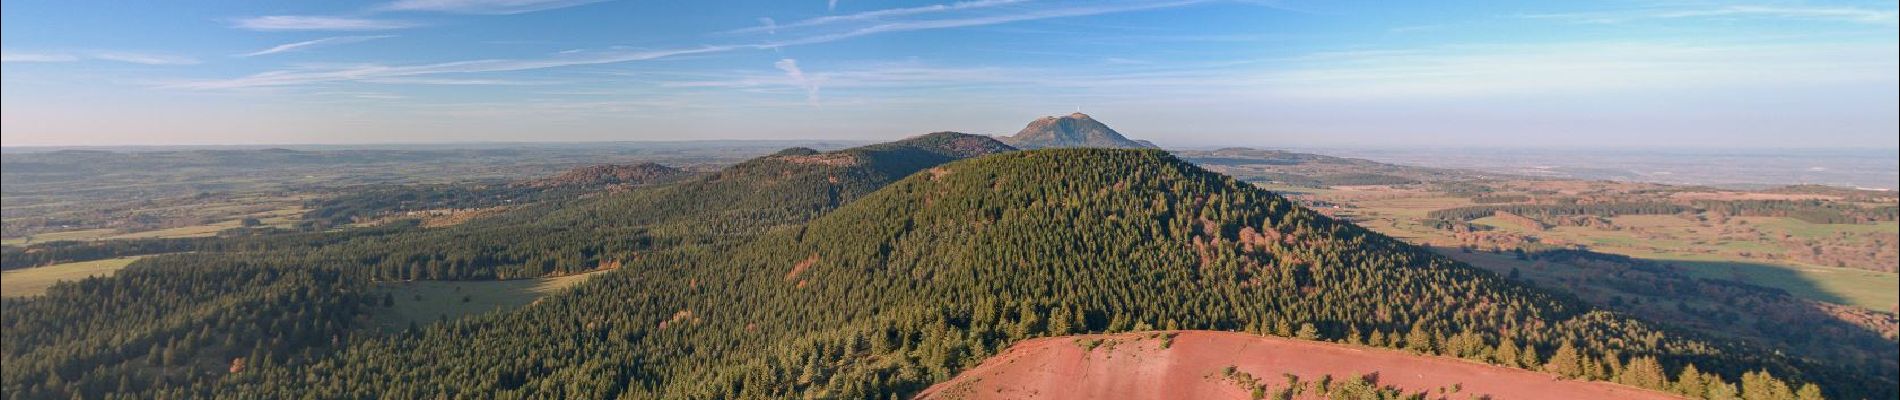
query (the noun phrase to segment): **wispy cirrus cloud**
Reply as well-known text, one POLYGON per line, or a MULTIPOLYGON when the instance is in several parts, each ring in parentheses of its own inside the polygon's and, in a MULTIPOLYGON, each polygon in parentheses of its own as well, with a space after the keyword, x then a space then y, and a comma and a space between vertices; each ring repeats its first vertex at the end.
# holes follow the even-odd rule
POLYGON ((370 83, 404 85, 464 86, 523 86, 556 84, 565 82, 555 81, 521 80, 497 79, 445 78, 399 77, 395 78, 386 78, 368 79, 363 81, 370 83))
POLYGON ((190 65, 200 63, 195 58, 166 54, 131 52, 98 52, 91 54, 91 58, 108 61, 150 65, 190 65))
POLYGON ((69 62, 78 61, 80 58, 69 54, 29 53, 0 52, 0 62, 11 63, 46 63, 69 62))
MULTIPOLYGON (((516 14, 570 7, 601 2, 610 0, 398 0, 364 10, 364 14, 377 14, 389 12, 435 12, 457 14, 499 15, 516 14)), ((273 15, 237 19, 232 26, 241 29, 261 31, 374 31, 403 29, 422 26, 416 22, 398 19, 313 15, 273 15)))
POLYGON ((786 76, 796 85, 799 86, 806 91, 808 103, 815 106, 819 104, 819 81, 806 76, 797 64, 796 59, 784 58, 775 63, 774 67, 784 72, 786 76))
POLYGON ((371 36, 346 36, 330 37, 284 44, 253 52, 238 55, 242 57, 252 57, 275 54, 306 50, 312 48, 361 42, 392 37, 394 35, 375 35, 371 36))
POLYGON ((191 89, 229 89, 304 85, 352 81, 370 82, 380 80, 448 74, 507 72, 573 66, 607 64, 649 60, 686 55, 731 51, 733 46, 706 46, 694 48, 655 50, 624 50, 564 52, 547 58, 537 59, 487 59, 400 66, 369 64, 339 67, 317 67, 271 71, 233 79, 185 81, 170 82, 160 86, 191 89))
POLYGON ((233 23, 233 27, 250 30, 263 31, 369 31, 402 29, 420 26, 418 23, 402 20, 347 17, 288 15, 241 18, 233 23))
MULTIPOLYGON (((889 89, 955 87, 966 88, 991 85, 1014 85, 1049 79, 1057 75, 1054 71, 1025 68, 978 67, 950 67, 926 65, 913 62, 897 62, 850 66, 823 73, 799 74, 803 79, 822 82, 824 86, 851 89, 878 88, 889 89)), ((723 71, 705 76, 659 82, 660 87, 679 88, 706 88, 737 89, 783 87, 802 87, 802 83, 781 68, 777 74, 761 71, 723 71)))
POLYGON ((116 62, 149 65, 187 65, 196 64, 201 62, 194 58, 169 54, 121 51, 95 51, 91 52, 63 53, 0 53, 0 62, 13 63, 43 63, 74 62, 91 60, 116 62))
MULTIPOLYGON (((335 68, 307 68, 271 71, 233 79, 173 82, 163 86, 193 89, 225 89, 298 85, 463 73, 504 72, 586 65, 610 64, 743 50, 758 50, 823 43, 885 33, 983 26, 1037 20, 1170 8, 1205 3, 1212 0, 1176 0, 1160 2, 1127 2, 1075 3, 1029 10, 1015 10, 1011 12, 950 18, 873 20, 875 24, 851 27, 828 33, 810 34, 788 40, 740 44, 709 45, 669 49, 635 50, 618 49, 562 52, 540 59, 487 59, 400 66, 374 64, 335 68)), ((880 15, 918 15, 907 11, 880 15)))
POLYGON ((770 34, 776 34, 777 26, 775 19, 768 17, 760 17, 756 19, 760 22, 761 26, 757 28, 762 30, 770 34))
POLYGON ((317 96, 339 97, 369 100, 398 100, 408 98, 405 96, 385 92, 363 91, 326 91, 324 92, 316 92, 310 94, 317 96))
MULTIPOLYGON (((1812 85, 1895 85, 1896 49, 1875 45, 1716 45, 1579 42, 1535 45, 1471 45, 1342 52, 1321 52, 1282 58, 1167 64, 1120 64, 1086 72, 1054 68, 930 66, 913 63, 894 63, 840 66, 821 74, 804 73, 804 80, 819 81, 847 97, 866 89, 890 90, 954 88, 986 91, 985 97, 1019 92, 1018 88, 1038 88, 1027 95, 1047 94, 1049 88, 1060 88, 1062 93, 1108 99, 1126 95, 1152 102, 1156 93, 1188 93, 1212 102, 1267 98, 1310 100, 1366 100, 1470 98, 1627 93, 1676 93, 1725 88, 1767 88, 1812 85)), ((728 71, 721 77, 660 82, 662 88, 761 89, 801 87, 800 80, 767 71, 728 71)))
POLYGON ((950 18, 901 20, 877 23, 848 29, 831 33, 817 34, 796 39, 768 44, 772 46, 788 46, 823 43, 876 34, 995 25, 1027 21, 1174 8, 1211 2, 1213 0, 1176 0, 1157 2, 1115 2, 1083 3, 1075 5, 950 18))
POLYGON ((816 17, 781 25, 773 24, 764 26, 744 28, 731 31, 728 33, 750 33, 766 31, 782 28, 786 29, 810 27, 850 22, 873 21, 928 14, 956 11, 971 10, 1023 3, 1028 0, 974 0, 945 4, 876 10, 843 15, 816 17))
POLYGON ((571 7, 607 1, 608 0, 398 0, 377 8, 381 11, 418 11, 466 14, 498 15, 515 14, 571 7))
POLYGON ((1560 20, 1578 23, 1614 24, 1634 21, 1697 18, 1763 18, 1834 21, 1856 23, 1894 25, 1900 22, 1900 13, 1892 9, 1879 9, 1851 7, 1736 5, 1718 7, 1702 8, 1658 8, 1637 10, 1571 13, 1537 14, 1518 15, 1523 18, 1560 20))

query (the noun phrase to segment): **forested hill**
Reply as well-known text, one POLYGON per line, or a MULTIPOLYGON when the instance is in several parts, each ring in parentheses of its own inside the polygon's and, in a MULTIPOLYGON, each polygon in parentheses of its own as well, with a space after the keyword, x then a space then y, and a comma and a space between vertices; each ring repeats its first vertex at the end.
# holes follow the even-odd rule
POLYGON ((557 175, 515 183, 516 185, 537 188, 570 188, 599 189, 617 186, 634 186, 669 182, 688 175, 686 171, 652 162, 644 162, 635 164, 620 165, 612 164, 602 164, 575 168, 557 175))
POLYGON ((796 148, 753 159, 702 178, 610 196, 552 201, 446 228, 392 235, 347 233, 324 235, 300 234, 258 238, 149 240, 83 243, 52 242, 23 247, 7 246, 5 268, 148 254, 194 251, 270 251, 282 255, 312 251, 327 259, 344 259, 367 265, 376 277, 391 279, 478 279, 513 278, 579 272, 667 242, 712 240, 760 233, 780 225, 801 223, 919 170, 958 159, 1015 150, 989 137, 940 131, 898 141, 827 152, 796 148))
MULTIPOLYGON (((1007 153, 930 167, 805 224, 773 231, 738 245, 683 246, 652 252, 573 290, 516 311, 439 324, 411 333, 362 339, 310 363, 264 365, 192 392, 240 397, 759 398, 884 398, 906 396, 948 378, 1019 339, 1076 333, 1177 329, 1233 330, 1408 349, 1716 398, 1743 392, 1754 398, 1791 398, 1810 381, 1840 398, 1892 398, 1893 379, 1785 358, 1764 350, 1692 337, 1521 285, 1294 205, 1286 199, 1151 150, 1062 149, 1007 153)), ((850 164, 850 159, 796 151, 734 172, 788 162, 804 165, 850 164)))
MULTIPOLYGON (((408 223, 320 232, 160 241, 58 242, 8 249, 7 258, 41 253, 66 261, 156 253, 180 253, 143 259, 112 276, 56 285, 43 296, 5 299, 0 321, 6 339, 0 349, 5 364, 3 398, 99 398, 119 394, 129 398, 206 397, 219 390, 226 377, 242 378, 329 357, 329 352, 360 348, 359 341, 397 340, 361 327, 372 309, 389 305, 389 299, 369 296, 375 282, 420 279, 505 279, 577 273, 670 254, 720 248, 784 227, 794 227, 912 173, 956 159, 1014 150, 988 137, 955 133, 934 133, 896 142, 822 153, 805 149, 759 158, 702 179, 605 196, 541 203, 450 227, 423 229, 408 223)), ((505 354, 496 342, 456 341, 489 354, 505 354)), ((597 300, 629 307, 623 294, 597 293, 597 300)), ((435 383, 455 386, 472 377, 442 374, 435 383)), ((367 389, 390 383, 379 378, 351 384, 367 389)), ((573 344, 552 344, 534 350, 544 355, 573 344)), ((538 328, 541 323, 509 320, 519 328, 538 328)), ((628 363, 633 361, 602 356, 592 362, 628 363)), ((546 340, 539 333, 506 340, 546 340)), ((480 363, 518 365, 498 357, 480 363)), ((545 314, 545 307, 509 317, 545 314)), ((444 327, 432 325, 425 331, 442 335, 444 327)))
POLYGON ((382 279, 475 279, 516 278, 580 272, 630 260, 634 254, 670 248, 686 243, 711 243, 739 240, 784 226, 801 224, 917 171, 957 159, 1014 150, 988 137, 941 131, 899 141, 826 152, 797 148, 750 160, 709 175, 681 183, 627 192, 619 195, 541 204, 495 217, 480 219, 458 226, 389 238, 365 239, 321 249, 332 257, 362 260, 372 265, 382 279))

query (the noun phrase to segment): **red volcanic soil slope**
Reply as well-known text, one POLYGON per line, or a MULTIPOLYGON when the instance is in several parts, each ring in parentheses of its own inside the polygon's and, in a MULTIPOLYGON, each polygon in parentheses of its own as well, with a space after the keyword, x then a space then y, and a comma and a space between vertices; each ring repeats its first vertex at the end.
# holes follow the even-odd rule
POLYGON ((1408 393, 1428 393, 1428 398, 1555 399, 1675 399, 1673 395, 1608 383, 1558 379, 1557 375, 1476 363, 1452 358, 1417 355, 1399 351, 1215 331, 1182 331, 1069 336, 1029 340, 1019 343, 952 379, 933 386, 918 395, 917 399, 1251 399, 1254 386, 1242 382, 1252 378, 1268 386, 1267 394, 1286 386, 1285 373, 1310 382, 1329 375, 1337 381, 1363 376, 1379 386, 1396 388, 1408 393), (1438 392, 1458 385, 1456 392, 1438 392))

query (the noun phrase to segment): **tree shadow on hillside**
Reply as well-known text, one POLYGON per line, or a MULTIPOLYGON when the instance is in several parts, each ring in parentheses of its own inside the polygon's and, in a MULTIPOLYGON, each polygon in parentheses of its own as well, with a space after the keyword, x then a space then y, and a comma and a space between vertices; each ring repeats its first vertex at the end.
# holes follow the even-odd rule
POLYGON ((372 311, 376 324, 387 330, 401 330, 412 324, 426 324, 525 306, 560 289, 552 285, 549 278, 532 279, 477 281, 402 281, 381 283, 375 290, 375 296, 386 296, 388 304, 372 311))
POLYGON ((1578 252, 1545 255, 1536 259, 1439 247, 1438 252, 1531 286, 1571 294, 1603 308, 1627 312, 1651 321, 1702 332, 1714 336, 1750 339, 1775 349, 1787 350, 1805 357, 1855 368, 1869 368, 1883 372, 1900 372, 1900 351, 1889 338, 1897 334, 1892 315, 1867 311, 1864 307, 1847 305, 1846 296, 1825 289, 1812 274, 1805 275, 1789 267, 1754 263, 1639 259, 1598 253, 1578 252))
POLYGON ((1750 262, 1681 260, 1665 259, 1647 259, 1666 265, 1673 266, 1676 270, 1697 278, 1732 281, 1770 288, 1782 290, 1793 296, 1837 304, 1861 306, 1884 311, 1879 305, 1857 303, 1847 294, 1828 287, 1813 277, 1805 275, 1790 267, 1750 262))

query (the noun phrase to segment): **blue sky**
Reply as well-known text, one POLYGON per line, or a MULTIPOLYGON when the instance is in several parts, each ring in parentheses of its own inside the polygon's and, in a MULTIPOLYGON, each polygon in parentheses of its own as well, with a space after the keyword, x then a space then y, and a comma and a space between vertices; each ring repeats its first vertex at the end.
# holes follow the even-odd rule
POLYGON ((1131 136, 1173 146, 1480 146, 1895 147, 1900 123, 1900 62, 1895 1, 1459 1, 1455 2, 1131 0, 804 1, 462 0, 128 2, 77 0, 10 0, 0 4, 0 129, 5 145, 249 144, 814 138, 889 139, 938 130, 1007 135, 1037 116, 1084 110, 1131 136))

